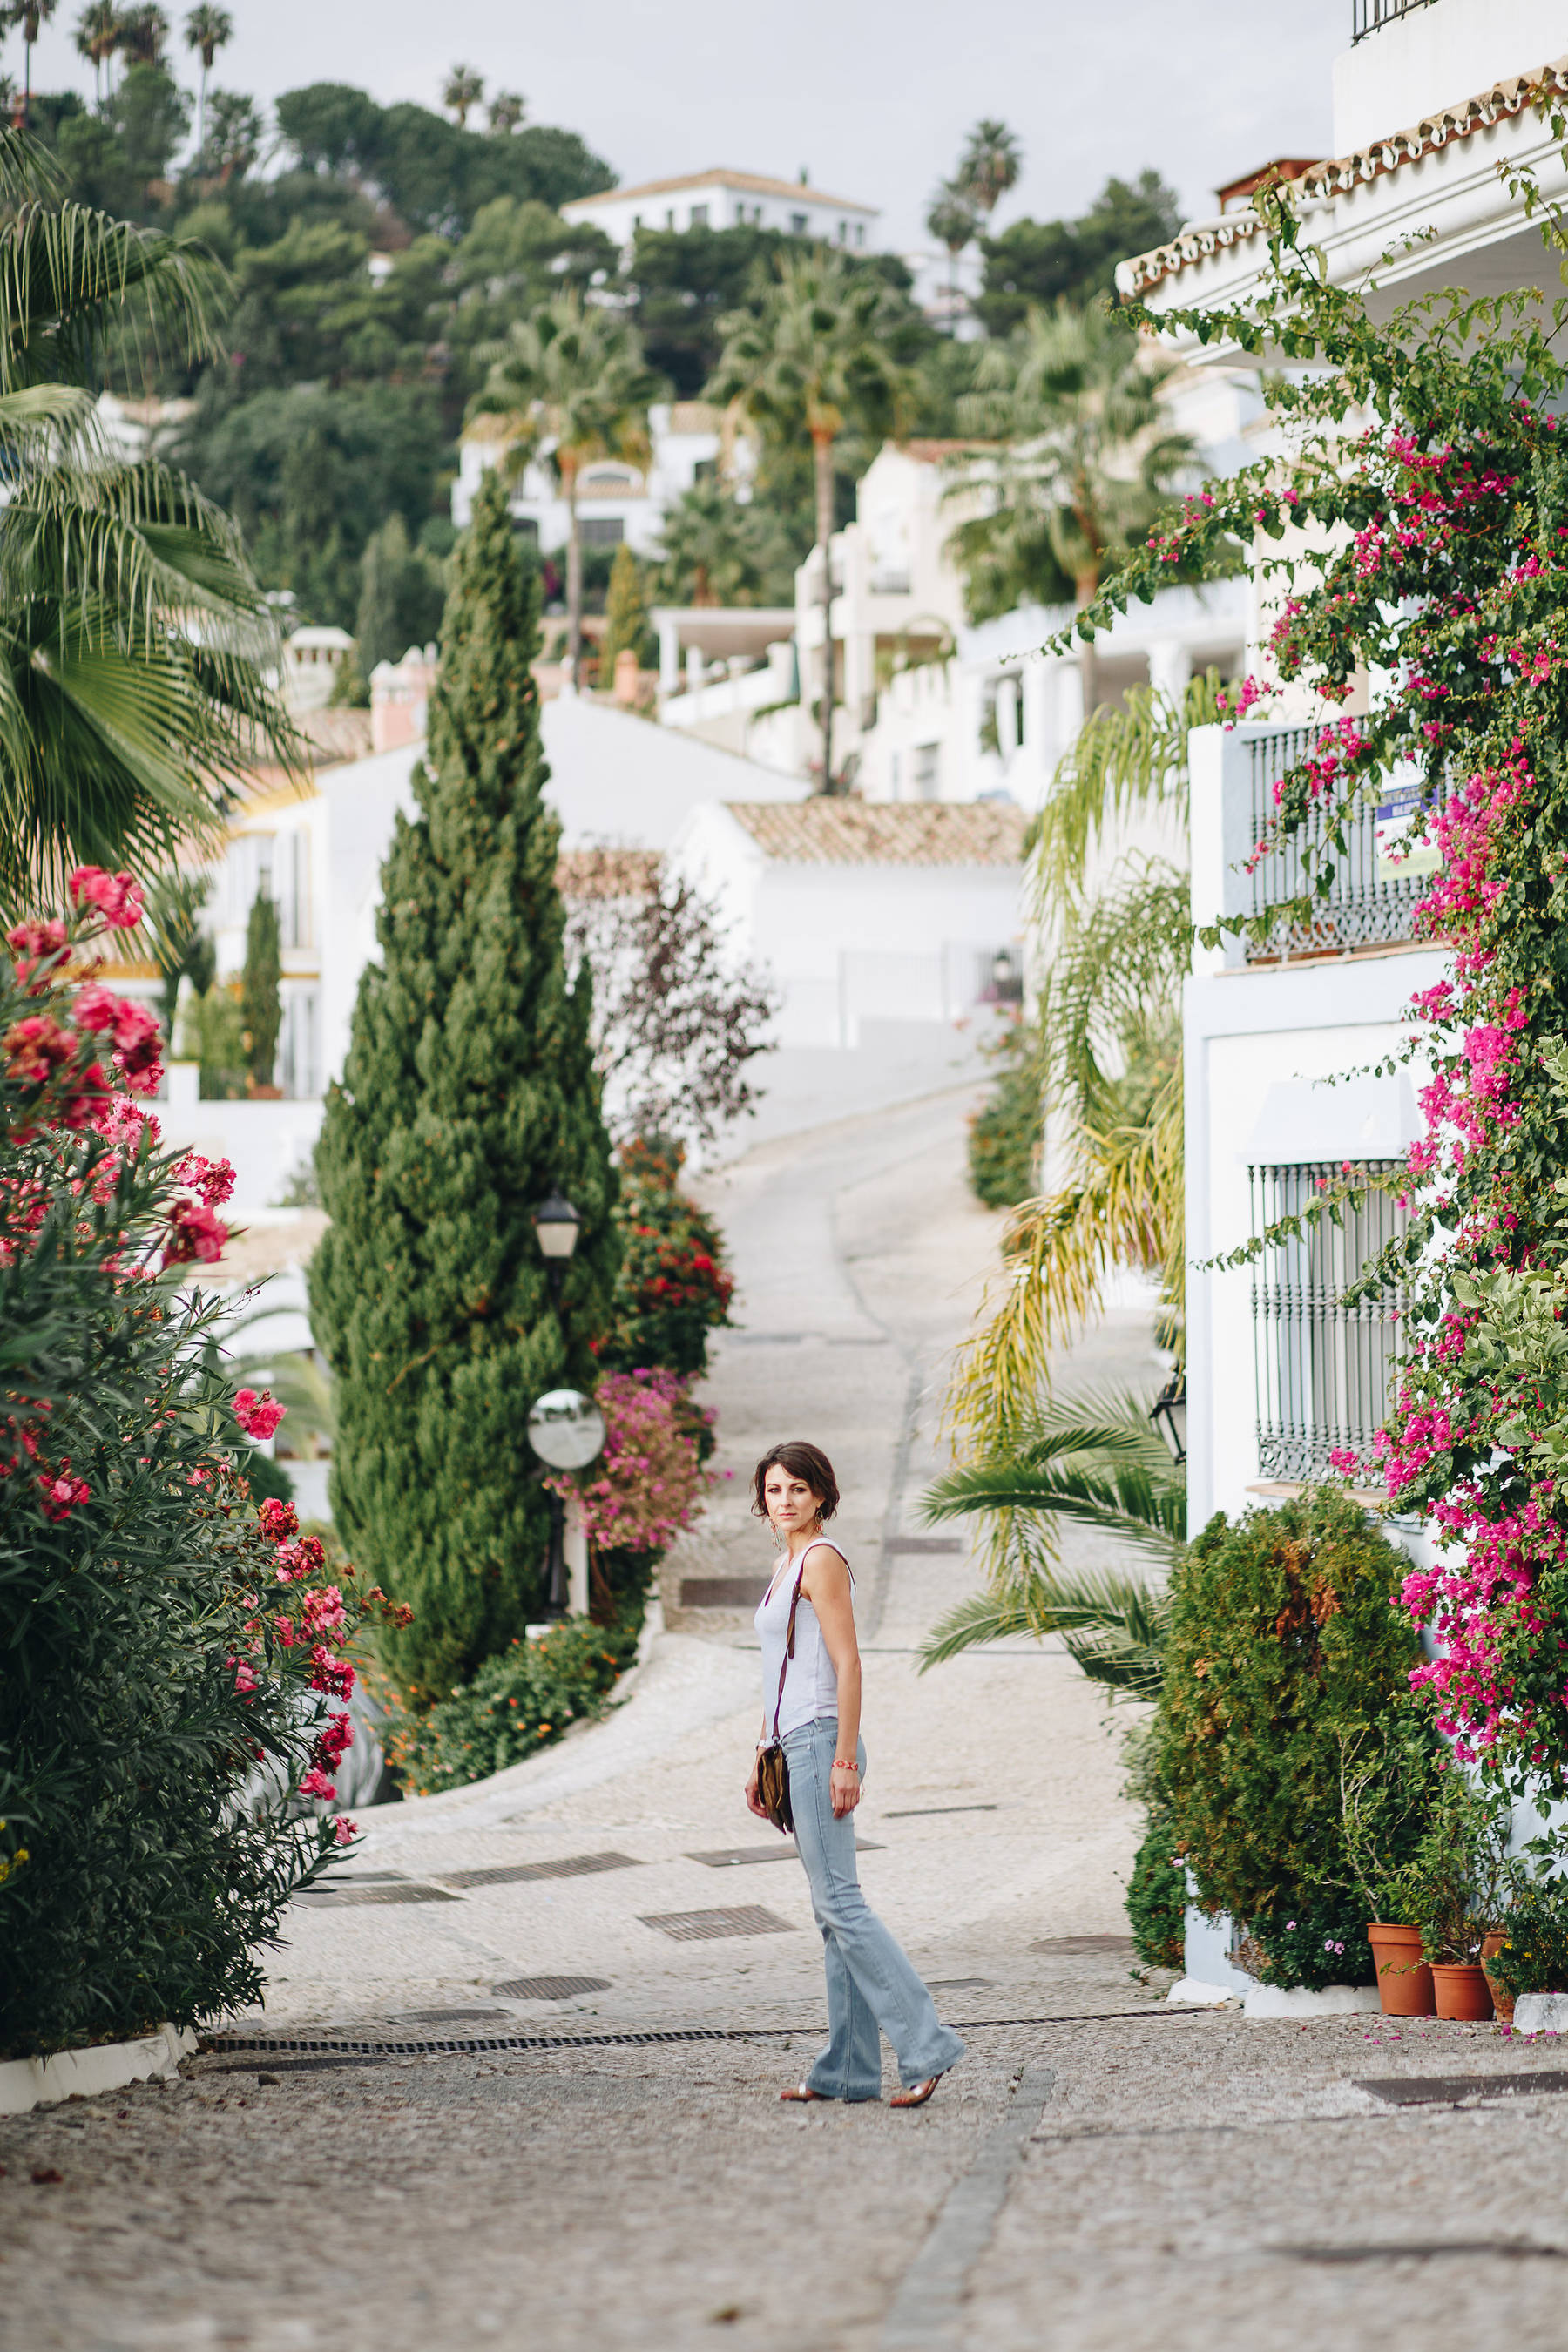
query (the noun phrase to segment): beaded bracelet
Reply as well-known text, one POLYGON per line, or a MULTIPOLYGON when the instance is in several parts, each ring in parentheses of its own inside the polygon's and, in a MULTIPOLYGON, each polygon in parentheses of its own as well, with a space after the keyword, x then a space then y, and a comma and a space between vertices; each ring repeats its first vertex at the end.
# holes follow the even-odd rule
POLYGON ((835 1759, 833 1769, 851 1771, 858 1775, 859 1769, 857 1763, 835 1759))

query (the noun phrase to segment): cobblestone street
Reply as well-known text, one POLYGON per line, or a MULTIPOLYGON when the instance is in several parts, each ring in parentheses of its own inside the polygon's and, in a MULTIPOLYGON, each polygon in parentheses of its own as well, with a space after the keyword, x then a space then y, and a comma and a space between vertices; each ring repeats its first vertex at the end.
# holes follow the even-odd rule
MULTIPOLYGON (((495 2340, 550 2352, 735 2344, 782 2352, 1255 2347, 1561 2344, 1568 2168, 1554 2154, 1568 2123, 1551 2043, 1510 2045, 1492 2029, 1348 2018, 1287 2025, 1163 2006, 1165 1982, 1135 1972, 1121 1904, 1137 1833, 1103 1700, 1057 1650, 979 1651, 920 1677, 913 1647, 974 1571, 921 1528, 917 1496, 936 1462, 940 1364, 966 1322, 994 1232, 962 1187, 963 1095, 761 1147, 706 1189, 731 1237, 742 1285, 738 1327, 715 1351, 722 1465, 742 1473, 772 1436, 817 1435, 838 1466, 868 1656, 864 1885, 969 2041, 969 2055, 924 2111, 778 2105, 822 2038, 822 1966, 803 1873, 738 1795, 758 1716, 754 1639, 743 1608, 688 1604, 688 1585, 766 1574, 767 1553, 736 1480, 663 1571, 668 1626, 610 1718, 478 1789, 381 1810, 331 1890, 291 1906, 266 2009, 236 2022, 168 2085, 149 2084, 0 2123, 0 2341, 12 2352, 444 2352, 495 2340)), ((1082 1349, 1075 1377, 1150 1376, 1146 1322, 1118 1311, 1082 1349)))

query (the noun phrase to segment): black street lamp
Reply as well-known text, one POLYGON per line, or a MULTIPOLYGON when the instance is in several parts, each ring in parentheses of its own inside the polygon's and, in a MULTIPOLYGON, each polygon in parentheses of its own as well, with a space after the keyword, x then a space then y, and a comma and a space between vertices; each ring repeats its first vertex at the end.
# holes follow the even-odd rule
POLYGON ((557 1187, 534 1209, 532 1220, 550 1285, 552 1306, 559 1307, 565 1270, 577 1244, 581 1223, 580 1213, 557 1187))
POLYGON ((1149 1419, 1154 1423, 1178 1467, 1186 1460, 1187 1412, 1184 1370, 1179 1368, 1173 1371, 1150 1409, 1149 1419))

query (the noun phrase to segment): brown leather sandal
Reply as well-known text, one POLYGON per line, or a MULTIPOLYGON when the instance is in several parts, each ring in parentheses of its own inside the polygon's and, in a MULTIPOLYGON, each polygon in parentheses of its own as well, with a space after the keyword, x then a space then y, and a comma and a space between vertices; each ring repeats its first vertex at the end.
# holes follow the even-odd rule
POLYGON ((779 2094, 781 2103, 815 2103, 826 2101, 827 2095, 819 2094, 804 2083, 796 2086, 785 2089, 779 2094))
POLYGON ((889 2103, 891 2107, 910 2108, 921 2106, 929 2102, 942 2077, 940 2074, 891 2097, 889 2103))

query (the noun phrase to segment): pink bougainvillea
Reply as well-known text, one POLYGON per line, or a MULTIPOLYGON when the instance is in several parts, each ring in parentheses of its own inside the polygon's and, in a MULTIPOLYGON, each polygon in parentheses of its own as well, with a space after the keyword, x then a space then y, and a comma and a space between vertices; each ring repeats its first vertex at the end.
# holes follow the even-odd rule
POLYGON ((693 1424, 700 1417, 678 1375, 660 1369, 603 1375, 594 1393, 607 1427, 605 1449, 580 1484, 561 1475, 544 1482, 563 1496, 578 1495, 589 1539, 597 1546, 637 1550, 662 1549, 696 1518, 705 1484, 693 1424))

